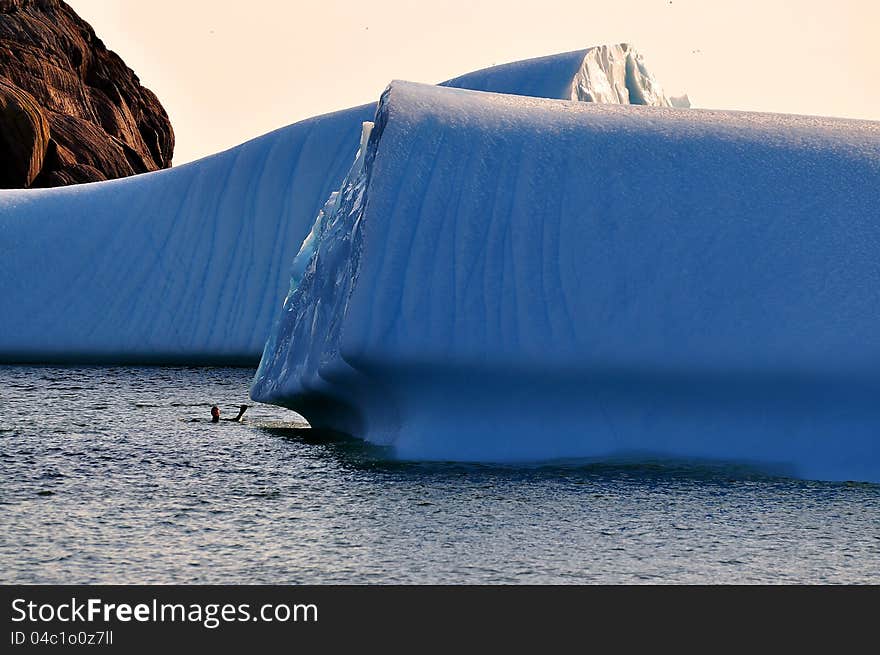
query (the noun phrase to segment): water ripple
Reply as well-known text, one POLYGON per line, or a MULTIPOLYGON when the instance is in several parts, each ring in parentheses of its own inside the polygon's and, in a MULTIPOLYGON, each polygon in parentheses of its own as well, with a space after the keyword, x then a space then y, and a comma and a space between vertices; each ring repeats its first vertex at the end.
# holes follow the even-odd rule
POLYGON ((253 370, 213 368, 68 368, 0 367, 0 521, 0 583, 657 583, 880 583, 880 485, 830 484, 774 477, 740 468, 706 467, 659 462, 625 466, 563 461, 526 467, 396 461, 391 451, 337 435, 310 431, 293 412, 257 404, 248 413, 244 424, 210 424, 210 404, 221 401, 225 416, 233 415, 245 398, 253 370))

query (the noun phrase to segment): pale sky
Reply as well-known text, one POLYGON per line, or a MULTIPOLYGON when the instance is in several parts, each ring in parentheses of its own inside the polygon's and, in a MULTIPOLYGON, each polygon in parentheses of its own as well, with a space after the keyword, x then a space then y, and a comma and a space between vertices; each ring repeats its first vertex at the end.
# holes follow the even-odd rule
POLYGON ((312 2, 273 0, 66 0, 158 96, 171 117, 177 140, 174 163, 179 164, 234 146, 256 136, 307 117, 375 100, 391 79, 434 83, 490 65, 610 43, 629 42, 637 47, 658 80, 672 96, 687 91, 695 107, 811 114, 880 120, 880 77, 877 70, 880 0, 630 0, 593 2, 588 0, 368 0, 319 0, 312 2))

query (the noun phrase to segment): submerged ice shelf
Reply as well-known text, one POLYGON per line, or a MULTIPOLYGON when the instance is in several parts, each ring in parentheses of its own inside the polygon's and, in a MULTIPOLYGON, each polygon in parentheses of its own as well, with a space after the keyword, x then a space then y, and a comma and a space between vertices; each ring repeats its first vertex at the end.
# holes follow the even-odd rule
MULTIPOLYGON (((109 182, 56 189, 0 191, 0 308, 4 320, 0 332, 0 362, 169 363, 186 364, 257 363, 273 320, 290 284, 290 263, 331 191, 338 188, 354 156, 362 123, 372 120, 377 106, 370 104, 296 123, 222 153, 169 170, 109 182)), ((581 97, 585 88, 618 90, 584 99, 612 102, 629 101, 624 89, 648 89, 633 100, 666 105, 666 101, 631 46, 622 45, 589 49, 491 68, 448 81, 451 86, 563 98, 581 97)))
POLYGON ((580 104, 395 82, 387 89, 351 172, 325 206, 294 265, 296 279, 268 341, 251 393, 254 399, 293 408, 317 427, 334 429, 393 446, 403 458, 510 461, 573 457, 604 458, 636 454, 749 462, 812 478, 880 481, 880 147, 880 123, 782 115, 580 104))

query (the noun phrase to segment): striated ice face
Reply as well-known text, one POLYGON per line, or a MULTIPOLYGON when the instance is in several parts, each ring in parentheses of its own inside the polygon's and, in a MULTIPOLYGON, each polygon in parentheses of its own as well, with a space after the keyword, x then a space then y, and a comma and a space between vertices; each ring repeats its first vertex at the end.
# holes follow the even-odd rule
POLYGON ((318 245, 323 238, 328 218, 338 218, 339 205, 345 200, 343 196, 346 190, 355 185, 362 196, 364 186, 363 175, 364 163, 366 156, 366 148, 374 123, 365 121, 362 125, 361 139, 354 162, 343 183, 341 190, 333 191, 316 218, 311 230, 303 242, 291 266, 291 290, 295 290, 302 280, 311 261, 316 253, 318 245))
POLYGON ((374 122, 364 122, 358 151, 349 173, 319 213, 312 230, 294 260, 291 286, 280 315, 267 341, 254 385, 263 395, 275 392, 279 378, 299 378, 304 386, 312 389, 321 387, 320 371, 326 366, 344 366, 337 350, 351 289, 356 278, 359 253, 359 223, 365 207, 368 171, 365 165, 374 122), (287 354, 297 351, 297 358, 291 359, 287 354))
POLYGON ((652 456, 750 462, 806 477, 880 481, 880 373, 880 286, 880 215, 880 123, 766 114, 576 103, 394 82, 382 98, 367 146, 322 218, 300 283, 293 288, 263 358, 251 397, 295 409, 317 427, 331 428, 394 447, 403 458, 496 461, 652 456))

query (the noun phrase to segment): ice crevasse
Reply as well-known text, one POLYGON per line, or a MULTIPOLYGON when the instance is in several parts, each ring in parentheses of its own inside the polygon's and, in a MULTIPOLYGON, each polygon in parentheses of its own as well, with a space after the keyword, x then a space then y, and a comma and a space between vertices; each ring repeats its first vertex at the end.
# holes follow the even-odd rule
POLYGON ((364 131, 355 164, 319 214, 294 263, 294 282, 270 335, 251 392, 253 399, 293 408, 317 427, 334 429, 393 447, 402 458, 499 461, 657 456, 755 463, 813 479, 880 481, 880 123, 800 116, 577 103, 393 82, 364 131))
MULTIPOLYGON (((164 171, 107 182, 56 189, 0 191, 0 362, 168 363, 173 364, 257 364, 275 315, 290 286, 290 263, 331 191, 338 188, 355 154, 362 123, 373 119, 375 103, 301 121, 211 157, 164 171)), ((490 68, 451 80, 446 85, 567 99, 670 104, 632 46, 615 44, 490 68)))

